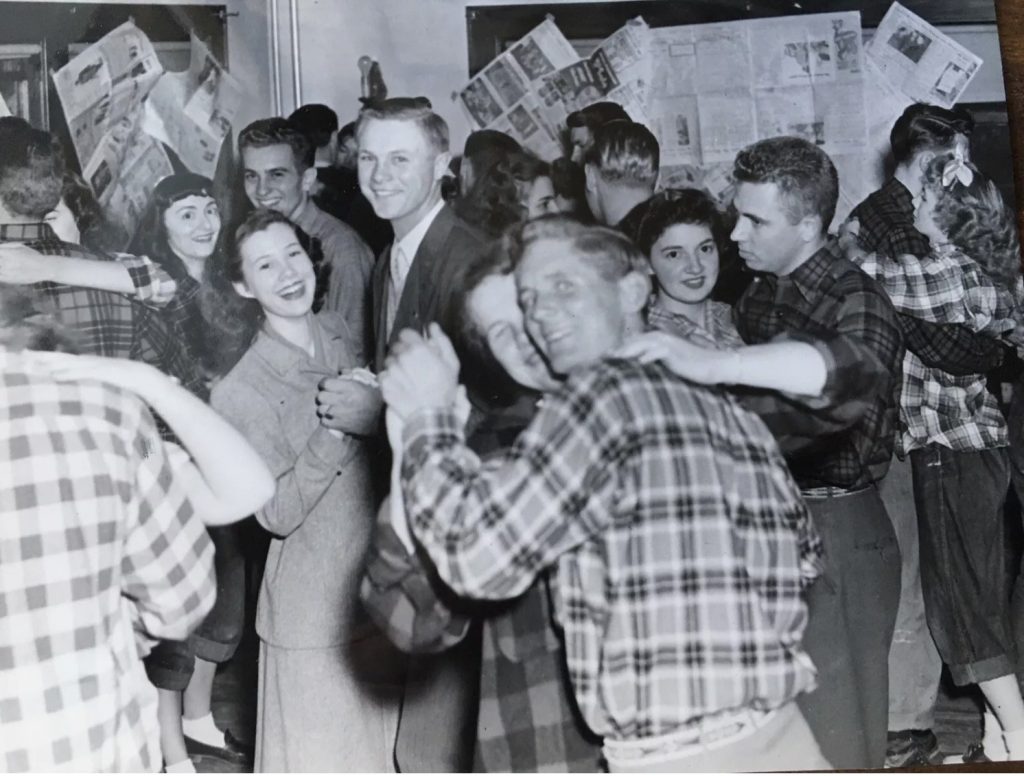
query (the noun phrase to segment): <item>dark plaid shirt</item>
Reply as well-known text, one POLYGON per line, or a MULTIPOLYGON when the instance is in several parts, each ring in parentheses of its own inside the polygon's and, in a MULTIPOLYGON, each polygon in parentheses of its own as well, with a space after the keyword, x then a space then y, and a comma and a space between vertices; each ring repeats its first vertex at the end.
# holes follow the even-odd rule
MULTIPOLYGON (((205 399, 208 393, 195 362, 189 355, 176 327, 166 320, 163 312, 146 306, 124 295, 104 291, 48 282, 35 284, 43 299, 50 303, 59 319, 75 333, 76 343, 82 353, 143 361, 178 379, 185 388, 205 399)), ((89 253, 80 247, 60 241, 47 223, 0 225, 0 241, 21 242, 45 254, 101 260, 107 257, 89 253)), ((129 268, 137 285, 142 280, 134 274, 143 270, 129 268)))
POLYGON ((880 286, 845 257, 835 240, 829 240, 816 254, 787 276, 762 275, 756 278, 736 306, 737 328, 747 344, 758 344, 782 337, 810 342, 821 350, 829 367, 823 398, 811 404, 768 393, 750 394, 744 398, 744 406, 759 413, 778 438, 797 481, 802 487, 834 486, 851 490, 878 481, 888 470, 895 440, 904 347, 896 311, 880 286))
MULTIPOLYGON (((900 314, 900 324, 903 329, 906 347, 918 356, 925 365, 941 369, 955 375, 963 375, 987 372, 1000 364, 1004 355, 1003 347, 992 338, 975 332, 963 325, 937 324, 906 314, 900 314)), ((914 226, 914 204, 911 192, 898 180, 891 178, 882 188, 872 193, 852 211, 850 217, 858 219, 860 225, 859 240, 865 250, 896 258, 905 253, 924 258, 930 251, 930 241, 914 226)))

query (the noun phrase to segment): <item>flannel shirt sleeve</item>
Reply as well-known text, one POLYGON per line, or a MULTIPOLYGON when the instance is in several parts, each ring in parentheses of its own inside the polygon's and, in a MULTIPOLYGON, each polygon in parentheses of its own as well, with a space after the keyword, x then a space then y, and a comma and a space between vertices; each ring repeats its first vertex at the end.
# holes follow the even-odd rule
POLYGON ((157 264, 145 256, 137 256, 125 253, 114 253, 113 257, 125 267, 128 271, 135 289, 135 298, 142 303, 155 307, 163 307, 173 300, 178 289, 176 281, 163 269, 157 264))
MULTIPOLYGON (((227 396, 222 382, 214 393, 210 404, 239 430, 266 463, 276 481, 275 495, 255 514, 259 523, 276 537, 286 537, 300 527, 355 452, 355 443, 349 436, 336 437, 319 424, 296 456, 289 439, 282 415, 273 411, 266 398, 253 388, 234 382, 229 389, 235 395, 227 396)), ((312 397, 302 396, 288 399, 308 402, 313 412, 312 397)))
POLYGON ((177 379, 181 385, 195 395, 205 400, 208 396, 208 390, 198 364, 190 357, 185 345, 175 334, 175 329, 162 316, 166 311, 152 309, 136 304, 137 311, 138 343, 138 359, 154 366, 164 373, 177 379))
POLYGON ((919 257, 927 256, 931 249, 931 245, 927 237, 921 234, 916 228, 909 224, 893 223, 889 220, 880 231, 882 237, 879 244, 875 250, 888 256, 893 257, 909 254, 919 257))
POLYGON ((908 350, 917 355, 926 366, 939 369, 953 375, 984 374, 1000 365, 1004 356, 1004 349, 1001 343, 992 337, 972 331, 966 324, 939 324, 925 321, 907 314, 899 314, 899 320, 908 350))
POLYGON ((145 651, 147 640, 183 640, 203 619, 213 606, 216 593, 213 559, 214 550, 203 523, 192 505, 186 489, 191 477, 184 476, 184 467, 192 465, 186 453, 175 445, 161 440, 152 416, 141 404, 134 414, 138 419, 136 432, 128 442, 136 474, 133 512, 135 519, 126 532, 121 566, 124 594, 132 605, 138 640, 145 651))
POLYGON ((879 393, 892 383, 892 370, 902 364, 903 340, 892 306, 884 295, 862 287, 848 290, 837 314, 835 328, 826 336, 812 335, 802 332, 786 332, 785 338, 805 342, 815 347, 826 361, 827 375, 821 396, 810 400, 768 392, 740 392, 740 401, 745 408, 758 414, 776 437, 783 452, 789 454, 798 451, 825 436, 842 431, 856 424, 872 406, 879 393))
POLYGON ((456 612, 446 603, 440 590, 441 582, 418 554, 409 552, 395 533, 387 517, 390 499, 385 499, 380 511, 367 559, 365 572, 360 587, 360 596, 366 610, 374 622, 400 650, 412 653, 432 653, 442 651, 460 642, 466 636, 471 620, 468 615, 456 612))
POLYGON ((509 599, 526 590, 539 572, 569 550, 585 542, 607 524, 614 495, 617 463, 629 445, 628 434, 607 391, 588 396, 590 374, 579 380, 571 380, 560 392, 546 397, 538 413, 510 450, 483 463, 465 444, 461 425, 452 411, 423 410, 410 417, 404 431, 405 450, 402 468, 402 488, 412 532, 428 553, 442 579, 459 594, 473 599, 509 599))

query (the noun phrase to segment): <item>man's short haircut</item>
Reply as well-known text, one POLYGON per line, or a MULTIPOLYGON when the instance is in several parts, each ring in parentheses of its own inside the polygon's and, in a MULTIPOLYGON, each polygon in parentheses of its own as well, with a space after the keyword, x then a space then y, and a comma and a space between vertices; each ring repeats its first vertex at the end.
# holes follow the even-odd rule
POLYGON ((65 167, 63 155, 52 135, 47 132, 36 129, 19 119, 11 121, 0 118, 0 159, 0 201, 11 214, 41 220, 56 207, 61 197, 65 167))
POLYGON ((908 162, 916 154, 922 151, 933 151, 940 152, 953 150, 956 136, 962 134, 968 137, 972 134, 974 127, 973 117, 967 109, 959 106, 949 109, 925 103, 916 103, 907 107, 894 124, 890 134, 890 143, 894 159, 897 164, 908 162))
POLYGON ((653 187, 658 176, 660 151, 658 141, 650 130, 642 124, 627 120, 618 120, 599 127, 593 132, 593 143, 584 154, 584 165, 592 165, 605 182, 618 185, 640 187, 653 187))
POLYGON ((566 121, 569 128, 586 128, 592 131, 612 121, 621 120, 629 121, 630 117, 623 107, 617 103, 609 101, 595 102, 569 114, 566 121))
POLYGON ((760 184, 774 183, 779 189, 790 223, 797 224, 804 216, 820 216, 822 233, 829 228, 835 213, 839 188, 837 171, 829 156, 817 146, 802 138, 782 136, 758 141, 740 151, 734 163, 734 175, 737 182, 760 184))
POLYGON ((407 98, 387 98, 375 106, 363 109, 357 123, 356 133, 358 137, 364 125, 370 120, 389 121, 411 121, 417 124, 430 144, 437 153, 447 152, 450 146, 448 125, 444 119, 433 111, 429 100, 423 97, 407 98))
POLYGON ((337 114, 328 106, 321 104, 307 104, 298 108, 288 117, 289 121, 307 136, 316 149, 327 146, 338 129, 339 124, 337 114))
POLYGON ((309 138, 291 121, 278 117, 256 120, 243 129, 239 136, 238 144, 240 156, 246 148, 264 148, 276 145, 288 145, 291 149, 297 170, 300 174, 315 165, 315 148, 309 138))
POLYGON ((339 129, 337 133, 337 137, 339 146, 345 143, 350 139, 354 139, 356 135, 357 121, 353 121, 346 124, 339 129))
POLYGON ((562 214, 550 214, 533 219, 512 228, 504 237, 513 265, 518 266, 526 250, 534 243, 548 239, 568 242, 567 250, 595 267, 600 275, 608 281, 617 282, 633 271, 645 277, 650 273, 646 258, 626 235, 610 227, 585 225, 573 217, 562 214))

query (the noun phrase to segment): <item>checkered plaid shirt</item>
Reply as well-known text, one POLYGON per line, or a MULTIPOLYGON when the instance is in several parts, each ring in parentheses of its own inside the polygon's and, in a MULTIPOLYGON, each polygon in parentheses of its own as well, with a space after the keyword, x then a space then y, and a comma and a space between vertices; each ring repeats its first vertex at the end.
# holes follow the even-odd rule
POLYGON ((731 349, 744 345, 732 319, 732 307, 723 303, 708 300, 710 306, 708 318, 709 328, 705 329, 685 316, 669 312, 652 303, 647 312, 647 323, 649 327, 668 333, 706 347, 721 349, 731 349))
POLYGON ((801 594, 806 582, 817 574, 821 548, 798 490, 769 430, 725 393, 691 385, 663 367, 610 359, 573 375, 559 391, 545 397, 536 416, 511 449, 482 463, 465 445, 460 423, 451 411, 421 411, 408 419, 401 484, 410 524, 443 578, 457 592, 472 598, 508 599, 526 590, 541 571, 557 563, 556 612, 564 629, 569 676, 581 711, 591 731, 620 740, 669 734, 694 720, 727 709, 778 707, 814 685, 814 669, 800 643, 808 615, 801 594))
MULTIPOLYGON (((54 283, 44 282, 35 285, 43 299, 47 300, 63 323, 73 330, 80 350, 85 353, 143 361, 178 379, 184 387, 204 399, 208 393, 198 368, 175 331, 175 327, 165 320, 162 311, 150 308, 121 294, 54 283)), ((0 225, 0 241, 22 242, 45 254, 97 259, 104 257, 88 253, 79 247, 58 240, 47 223, 0 225)), ((152 296, 167 293, 158 280, 148 280, 144 270, 134 264, 128 267, 136 286, 152 296)))
POLYGON ((832 240, 788 276, 759 275, 736 305, 737 328, 748 344, 764 343, 780 337, 807 341, 819 348, 827 361, 828 374, 822 400, 814 409, 776 394, 761 394, 745 397, 743 405, 758 412, 780 440, 795 478, 804 487, 833 486, 852 490, 876 482, 887 472, 894 446, 903 353, 902 335, 895 310, 882 289, 844 256, 836 241, 832 240))
MULTIPOLYGON (((874 255, 866 257, 860 267, 885 287, 898 310, 935 322, 961 321, 973 330, 996 336, 1015 328, 1016 300, 1010 290, 997 288, 975 261, 952 247, 922 260, 906 255, 897 260, 874 255)), ((956 375, 925 365, 918 356, 908 350, 903 363, 904 376, 900 400, 901 431, 897 449, 901 457, 913 450, 934 442, 960 452, 1006 446, 1008 441, 1006 424, 995 398, 987 389, 984 375, 956 375)))
POLYGON ((0 353, 0 563, 0 771, 157 771, 160 764, 155 692, 147 681, 139 655, 157 639, 183 639, 202 619, 214 603, 213 548, 176 472, 188 459, 181 449, 160 440, 152 417, 136 397, 98 382, 58 383, 31 371, 20 354, 0 353))
MULTIPOLYGON (((900 321, 907 349, 915 353, 925 364, 956 374, 970 374, 986 372, 1001 364, 1004 355, 1002 346, 992 338, 980 335, 961 325, 936 324, 911 314, 901 314, 900 321)), ((914 207, 912 193, 895 178, 891 178, 882 188, 871 194, 851 212, 850 218, 859 220, 859 242, 866 251, 896 258, 906 254, 921 257, 928 255, 931 249, 929 240, 917 230, 914 224, 914 207)))
POLYGON ((460 642, 466 634, 473 615, 483 617, 482 655, 475 769, 480 772, 592 772, 600 770, 601 751, 597 740, 590 737, 575 705, 567 695, 564 649, 551 612, 547 574, 543 574, 524 595, 487 611, 475 605, 471 613, 437 578, 419 556, 408 552, 384 518, 378 522, 361 587, 362 602, 376 624, 403 650, 411 652, 438 652, 460 642))

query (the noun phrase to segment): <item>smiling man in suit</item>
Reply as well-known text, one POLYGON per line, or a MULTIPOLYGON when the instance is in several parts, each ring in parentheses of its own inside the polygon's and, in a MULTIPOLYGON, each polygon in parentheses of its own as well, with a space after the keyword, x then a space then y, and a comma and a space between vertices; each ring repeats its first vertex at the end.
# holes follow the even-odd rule
MULTIPOLYGON (((362 112, 357 127, 359 185, 378 217, 388 220, 394 229, 394 241, 379 257, 372 276, 372 321, 375 343, 375 364, 379 372, 390 347, 403 328, 422 330, 431 322, 438 320, 460 281, 462 267, 470 257, 486 249, 485 237, 457 217, 441 198, 441 182, 450 162, 448 126, 424 98, 392 98, 362 112)), ((470 770, 475 722, 475 685, 478 680, 479 646, 471 640, 439 656, 418 656, 410 662, 395 751, 398 767, 403 771, 465 771, 470 770)), ((329 392, 333 380, 322 387, 329 392)))

